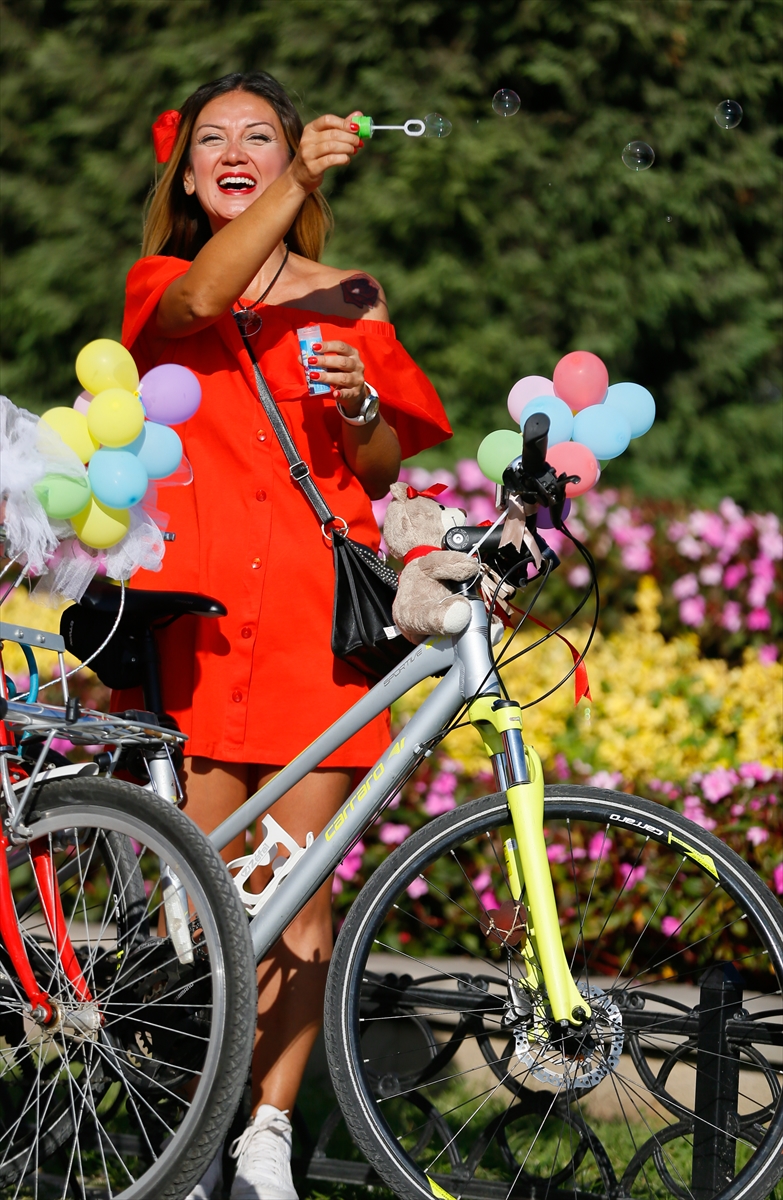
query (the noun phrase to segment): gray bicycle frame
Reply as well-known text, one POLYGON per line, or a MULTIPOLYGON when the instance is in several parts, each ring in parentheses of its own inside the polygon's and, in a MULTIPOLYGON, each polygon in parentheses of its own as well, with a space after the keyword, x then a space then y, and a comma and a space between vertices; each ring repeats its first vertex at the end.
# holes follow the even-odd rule
POLYGON ((454 638, 432 638, 417 648, 287 766, 211 833, 210 839, 220 851, 264 813, 292 787, 369 722, 419 682, 432 675, 447 672, 395 740, 365 776, 330 823, 321 831, 249 926, 257 961, 264 957, 296 915, 340 863, 352 845, 420 763, 429 745, 459 710, 464 701, 478 694, 500 694, 500 689, 487 646, 487 613, 482 599, 471 595, 471 620, 466 630, 454 638))

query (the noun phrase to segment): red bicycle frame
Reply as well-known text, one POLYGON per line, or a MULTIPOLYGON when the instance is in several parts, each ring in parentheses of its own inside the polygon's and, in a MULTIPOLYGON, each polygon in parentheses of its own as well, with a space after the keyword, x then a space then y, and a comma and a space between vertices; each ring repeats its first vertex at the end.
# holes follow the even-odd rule
MULTIPOLYGON (((77 959, 68 931, 51 854, 43 840, 39 839, 31 843, 31 854, 36 883, 45 919, 63 969, 79 1001, 88 1002, 93 999, 77 959)), ((11 890, 7 853, 10 844, 0 828, 0 935, 24 991, 35 1013, 43 1016, 44 1023, 49 1024, 55 1015, 47 992, 40 988, 29 960, 21 933, 11 890)), ((9 745, 10 734, 4 722, 0 721, 0 736, 3 746, 9 745)), ((3 696, 7 698, 2 662, 0 653, 0 686, 3 696)))

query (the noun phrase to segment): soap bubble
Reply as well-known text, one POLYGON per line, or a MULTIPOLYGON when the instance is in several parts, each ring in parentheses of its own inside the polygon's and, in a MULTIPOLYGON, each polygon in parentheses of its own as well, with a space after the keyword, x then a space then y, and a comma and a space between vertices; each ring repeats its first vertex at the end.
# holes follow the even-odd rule
POLYGON ((430 113, 424 118, 425 129, 424 136, 434 138, 443 138, 448 137, 452 130, 452 123, 447 119, 438 113, 430 113))
POLYGON ((743 115, 743 109, 739 103, 730 99, 726 99, 718 104, 714 111, 714 117, 717 124, 726 130, 734 128, 741 122, 743 115))
POLYGON ((513 116, 518 112, 521 104, 519 96, 512 90, 504 88, 497 91, 494 96, 492 102, 492 107, 497 114, 504 117, 513 116))
POLYGON ((653 148, 643 141, 634 141, 627 144, 622 153, 622 162, 630 169, 636 172, 645 170, 653 165, 655 158, 653 148))

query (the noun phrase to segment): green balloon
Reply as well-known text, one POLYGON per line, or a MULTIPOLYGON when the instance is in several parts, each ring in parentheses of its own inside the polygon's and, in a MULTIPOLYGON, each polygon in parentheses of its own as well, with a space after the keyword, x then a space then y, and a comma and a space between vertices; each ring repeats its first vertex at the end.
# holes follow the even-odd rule
POLYGON ((71 518, 85 508, 90 498, 90 486, 87 477, 75 477, 57 473, 48 473, 34 484, 34 490, 47 515, 53 519, 63 520, 71 518))
POLYGON ((498 484, 502 483, 503 472, 510 463, 522 453, 523 443, 521 433, 508 430, 496 430, 485 437, 478 448, 477 457, 478 465, 486 477, 498 484))

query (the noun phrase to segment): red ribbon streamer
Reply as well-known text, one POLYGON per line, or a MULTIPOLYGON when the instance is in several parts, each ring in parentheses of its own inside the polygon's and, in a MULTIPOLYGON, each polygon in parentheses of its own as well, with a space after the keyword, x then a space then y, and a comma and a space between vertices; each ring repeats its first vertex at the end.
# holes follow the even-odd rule
MULTIPOLYGON (((592 701, 587 670, 584 661, 578 662, 581 653, 562 633, 556 632, 555 634, 570 650, 576 669, 574 676, 574 705, 576 706, 583 697, 590 701, 592 701)), ((550 633, 555 632, 543 622, 513 605, 508 605, 512 610, 525 617, 534 624, 550 633)), ((504 623, 509 627, 510 623, 504 619, 504 623)))
POLYGON ((177 110, 167 110, 159 115, 152 126, 152 132, 156 161, 161 164, 167 163, 171 156, 179 130, 181 115, 177 110))

